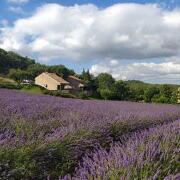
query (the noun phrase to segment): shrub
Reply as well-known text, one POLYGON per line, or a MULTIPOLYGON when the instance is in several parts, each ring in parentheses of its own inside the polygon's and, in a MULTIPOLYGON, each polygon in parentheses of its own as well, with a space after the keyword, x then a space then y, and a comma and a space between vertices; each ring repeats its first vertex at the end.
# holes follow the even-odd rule
POLYGON ((17 89, 18 90, 22 88, 23 86, 19 84, 5 83, 1 84, 0 83, 0 88, 13 89, 17 89))
POLYGON ((51 91, 43 89, 43 93, 48 95, 60 97, 71 98, 78 98, 74 95, 69 93, 65 93, 58 91, 51 91))
POLYGON ((88 99, 88 97, 84 92, 80 92, 78 95, 79 98, 82 99, 88 99))

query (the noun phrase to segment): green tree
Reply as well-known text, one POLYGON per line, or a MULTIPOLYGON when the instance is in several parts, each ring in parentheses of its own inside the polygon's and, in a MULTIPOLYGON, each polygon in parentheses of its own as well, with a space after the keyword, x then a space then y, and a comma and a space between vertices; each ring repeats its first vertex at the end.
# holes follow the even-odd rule
POLYGON ((102 98, 106 100, 109 100, 114 98, 114 92, 110 89, 99 89, 99 92, 102 98))
POLYGON ((35 61, 34 60, 27 57, 23 57, 19 55, 16 53, 12 52, 8 52, 4 50, 0 49, 0 74, 2 74, 7 75, 10 69, 15 68, 13 69, 17 69, 26 70, 27 69, 29 65, 34 64, 35 64, 35 61))
POLYGON ((170 101, 173 105, 174 104, 178 103, 178 90, 176 88, 172 93, 172 95, 170 101))
POLYGON ((112 99, 114 95, 114 88, 113 90, 115 82, 114 78, 109 74, 107 73, 102 73, 98 75, 96 79, 97 86, 97 90, 100 94, 100 96, 104 99, 112 99))
POLYGON ((169 103, 169 99, 161 95, 157 96, 155 96, 152 98, 152 102, 159 103, 167 103, 165 104, 169 103))
POLYGON ((14 79, 16 81, 20 82, 24 79, 29 79, 30 75, 27 71, 24 71, 20 69, 10 69, 9 72, 8 77, 14 79))
POLYGON ((170 100, 172 96, 173 91, 170 85, 164 84, 165 85, 161 85, 160 91, 161 95, 170 100))
POLYGON ((47 71, 47 66, 36 63, 37 64, 33 64, 28 67, 27 72, 29 73, 30 79, 34 80, 34 78, 43 72, 47 71))
POLYGON ((92 80, 92 76, 89 71, 90 70, 85 71, 84 68, 80 76, 80 77, 84 82, 88 83, 92 80))
POLYGON ((145 92, 144 88, 140 87, 141 88, 133 89, 131 92, 131 94, 133 98, 133 100, 138 101, 143 101, 144 99, 144 90, 145 92))
POLYGON ((96 95, 97 87, 96 82, 94 76, 91 74, 90 74, 89 70, 85 71, 83 68, 83 70, 80 76, 79 75, 80 79, 82 79, 85 84, 85 89, 91 91, 93 95, 94 94, 96 97, 95 93, 96 95))
POLYGON ((156 95, 158 95, 160 92, 159 88, 155 87, 150 87, 146 89, 144 93, 144 98, 145 102, 152 102, 152 98, 156 95))
POLYGON ((109 74, 107 73, 102 73, 98 75, 96 79, 98 87, 98 88, 103 89, 111 89, 113 86, 115 82, 114 78, 109 74))
POLYGON ((67 68, 63 65, 56 65, 52 66, 49 66, 48 68, 48 72, 50 72, 55 73, 64 78, 68 77, 69 75, 73 75, 76 73, 74 71, 67 68))
POLYGON ((122 100, 127 100, 128 99, 130 94, 130 90, 126 83, 123 81, 116 81, 114 85, 114 91, 115 99, 122 100))

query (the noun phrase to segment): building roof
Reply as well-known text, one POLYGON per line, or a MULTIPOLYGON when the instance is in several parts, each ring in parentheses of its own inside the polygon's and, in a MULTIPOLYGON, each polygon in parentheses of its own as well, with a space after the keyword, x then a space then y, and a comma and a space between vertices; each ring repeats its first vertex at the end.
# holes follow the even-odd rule
POLYGON ((70 83, 66 81, 62 78, 56 74, 55 73, 51 73, 45 72, 46 75, 47 73, 47 75, 61 84, 68 84, 70 83))
POLYGON ((68 78, 73 79, 77 81, 82 82, 82 80, 75 76, 70 75, 69 77, 68 75, 68 78))

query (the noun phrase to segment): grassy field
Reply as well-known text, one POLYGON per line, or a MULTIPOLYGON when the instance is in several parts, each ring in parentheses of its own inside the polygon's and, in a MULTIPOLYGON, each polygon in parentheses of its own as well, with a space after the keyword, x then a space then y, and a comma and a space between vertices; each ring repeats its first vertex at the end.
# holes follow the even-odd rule
MULTIPOLYGON (((43 89, 37 86, 31 85, 33 86, 26 85, 22 85, 22 87, 18 90, 21 92, 31 93, 34 94, 43 94, 42 90, 43 89)), ((0 76, 0 84, 3 85, 8 85, 6 86, 12 85, 16 85, 14 86, 18 85, 18 83, 12 79, 5 77, 0 76)))
POLYGON ((41 88, 37 86, 25 86, 21 89, 19 90, 22 92, 36 94, 43 94, 43 92, 41 88))
POLYGON ((13 80, 8 78, 2 77, 0 75, 0 83, 4 83, 5 84, 9 83, 18 84, 13 80))

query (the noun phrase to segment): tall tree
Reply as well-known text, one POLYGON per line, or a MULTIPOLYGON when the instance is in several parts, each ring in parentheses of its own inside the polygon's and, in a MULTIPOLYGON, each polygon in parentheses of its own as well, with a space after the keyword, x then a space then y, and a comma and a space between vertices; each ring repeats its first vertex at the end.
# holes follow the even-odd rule
POLYGON ((98 75, 96 79, 97 85, 98 90, 97 88, 97 90, 100 94, 103 99, 112 99, 114 96, 114 88, 113 90, 114 86, 115 80, 110 74, 106 73, 102 73, 98 75))
POLYGON ((68 77, 68 75, 73 75, 76 73, 74 71, 67 68, 63 65, 56 65, 52 66, 49 66, 48 68, 48 72, 50 72, 55 73, 64 78, 68 77))
POLYGON ((154 87, 150 87, 146 89, 144 94, 144 98, 146 102, 151 102, 153 97, 158 94, 159 94, 160 90, 159 92, 159 88, 154 87))
POLYGON ((130 90, 126 83, 123 81, 116 81, 114 85, 114 94, 116 99, 121 100, 127 100, 128 99, 130 94, 130 90))
POLYGON ((171 99, 172 95, 173 92, 171 87, 169 85, 165 84, 163 85, 161 85, 160 91, 162 96, 163 96, 168 99, 171 99))

